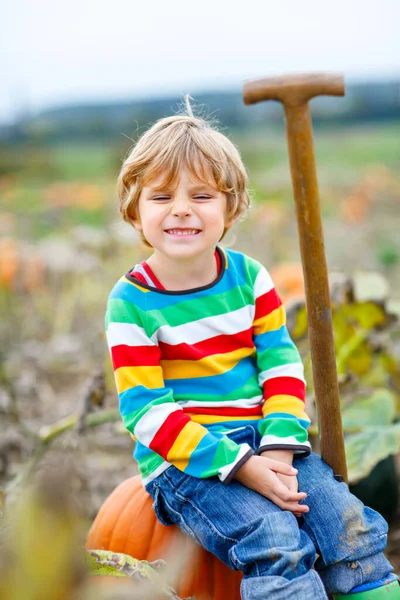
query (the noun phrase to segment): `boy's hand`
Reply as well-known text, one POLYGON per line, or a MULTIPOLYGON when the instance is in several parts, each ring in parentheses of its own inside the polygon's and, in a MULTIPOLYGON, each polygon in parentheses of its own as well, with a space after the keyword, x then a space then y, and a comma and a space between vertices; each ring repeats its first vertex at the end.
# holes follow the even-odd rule
MULTIPOLYGON (((261 453, 261 456, 274 459, 285 463, 286 464, 292 465, 293 457, 293 451, 289 450, 268 450, 261 453)), ((277 473, 277 475, 281 482, 288 487, 289 490, 296 493, 298 492, 298 482, 297 477, 293 476, 288 476, 283 474, 277 473)), ((297 517, 302 517, 301 513, 297 512, 292 513, 297 517)))
POLYGON ((309 511, 308 507, 304 505, 300 505, 297 503, 305 498, 307 494, 297 491, 297 480, 296 476, 297 472, 290 464, 271 458, 267 452, 260 456, 251 456, 236 473, 234 478, 244 485, 259 493, 273 502, 283 510, 287 510, 300 515, 309 511), (281 481, 281 476, 285 476, 285 482, 281 481), (286 481, 290 482, 290 489, 286 482, 286 481))

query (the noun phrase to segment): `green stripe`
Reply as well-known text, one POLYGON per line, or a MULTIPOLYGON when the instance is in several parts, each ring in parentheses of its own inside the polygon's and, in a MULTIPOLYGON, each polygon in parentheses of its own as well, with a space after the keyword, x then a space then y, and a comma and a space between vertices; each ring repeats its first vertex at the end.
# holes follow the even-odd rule
POLYGON ((135 323, 142 327, 143 327, 142 323, 144 323, 146 318, 146 313, 141 309, 132 303, 119 299, 110 299, 108 302, 105 318, 106 330, 111 322, 130 323, 135 323))
MULTIPOLYGON (((215 470, 234 462, 240 450, 240 446, 228 437, 224 437, 218 445, 213 461, 211 469, 215 472, 215 470)), ((208 475, 202 474, 202 477, 206 477, 208 475)))
POLYGON ((251 298, 250 292, 247 287, 236 286, 235 288, 219 294, 182 302, 162 309, 152 309, 147 312, 150 330, 148 333, 151 335, 162 325, 168 325, 172 327, 182 325, 205 318, 229 313, 254 303, 251 298))
POLYGON ((247 277, 250 281, 251 285, 254 285, 254 283, 258 275, 262 268, 262 266, 259 262, 252 258, 248 256, 245 256, 244 267, 245 272, 249 275, 247 277))
POLYGON ((263 371, 276 367, 293 364, 302 363, 301 358, 297 349, 294 345, 293 347, 269 348, 258 354, 257 359, 257 363, 260 369, 263 371))
POLYGON ((262 437, 266 435, 273 435, 277 437, 284 438, 294 436, 299 443, 305 443, 308 438, 307 432, 298 421, 296 417, 290 418, 269 418, 267 417, 258 423, 258 429, 262 437))
POLYGON ((143 478, 148 477, 153 472, 164 462, 163 458, 154 452, 147 456, 142 458, 138 464, 140 472, 143 478))
POLYGON ((134 430, 137 424, 144 415, 153 407, 160 404, 164 404, 169 403, 175 406, 176 404, 172 397, 172 393, 173 392, 169 391, 151 402, 150 402, 140 409, 127 414, 121 416, 124 426, 127 430, 134 434, 134 430))

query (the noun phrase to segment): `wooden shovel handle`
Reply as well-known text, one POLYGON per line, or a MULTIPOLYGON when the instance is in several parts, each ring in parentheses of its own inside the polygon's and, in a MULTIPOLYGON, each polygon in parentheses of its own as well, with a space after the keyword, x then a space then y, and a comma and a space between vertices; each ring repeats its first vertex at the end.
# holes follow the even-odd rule
POLYGON ((322 95, 329 96, 344 96, 344 78, 342 74, 338 73, 313 73, 309 74, 292 74, 283 76, 263 78, 248 81, 244 83, 243 91, 244 103, 248 105, 267 100, 274 100, 279 101, 286 106, 298 106, 306 103, 314 97, 322 95))
POLYGON ((342 74, 311 73, 313 74, 295 74, 249 81, 244 84, 243 93, 245 105, 267 100, 278 100, 284 105, 290 164, 295 203, 305 285, 310 346, 312 359, 314 385, 320 434, 321 457, 331 466, 335 474, 342 477, 347 483, 347 472, 336 365, 328 275, 325 255, 315 159, 314 154, 311 116, 308 101, 316 96, 323 95, 344 96, 344 79, 342 74))

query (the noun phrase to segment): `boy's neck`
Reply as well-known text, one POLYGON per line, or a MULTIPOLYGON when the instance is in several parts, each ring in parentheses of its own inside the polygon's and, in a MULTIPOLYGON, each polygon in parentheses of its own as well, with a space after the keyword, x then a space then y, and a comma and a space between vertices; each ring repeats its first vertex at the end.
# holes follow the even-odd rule
POLYGON ((217 266, 214 254, 216 249, 212 248, 198 256, 185 259, 180 258, 174 259, 156 251, 146 261, 158 279, 167 291, 177 291, 202 287, 212 283, 217 277, 218 273, 217 266))

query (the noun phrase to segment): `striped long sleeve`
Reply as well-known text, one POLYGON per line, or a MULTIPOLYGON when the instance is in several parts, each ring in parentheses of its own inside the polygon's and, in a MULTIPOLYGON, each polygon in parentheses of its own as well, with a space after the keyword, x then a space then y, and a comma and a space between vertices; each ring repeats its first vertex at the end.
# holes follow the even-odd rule
POLYGON ((263 392, 262 418, 258 424, 261 440, 258 452, 275 449, 289 449, 300 455, 308 455, 311 450, 307 432, 310 421, 304 409, 305 399, 305 383, 303 365, 298 351, 289 334, 286 324, 286 316, 284 307, 267 270, 263 266, 257 273, 254 284, 255 310, 253 325, 253 339, 257 352, 258 380, 263 392))
POLYGON ((162 366, 162 355, 156 331, 149 326, 146 299, 147 290, 122 278, 114 288, 109 298, 106 316, 106 335, 113 365, 121 415, 125 427, 137 441, 136 454, 144 484, 172 465, 192 476, 204 478, 216 475, 221 481, 228 483, 237 469, 254 453, 248 444, 237 444, 220 431, 211 432, 203 425, 193 421, 176 400, 173 389, 165 384, 162 366))

